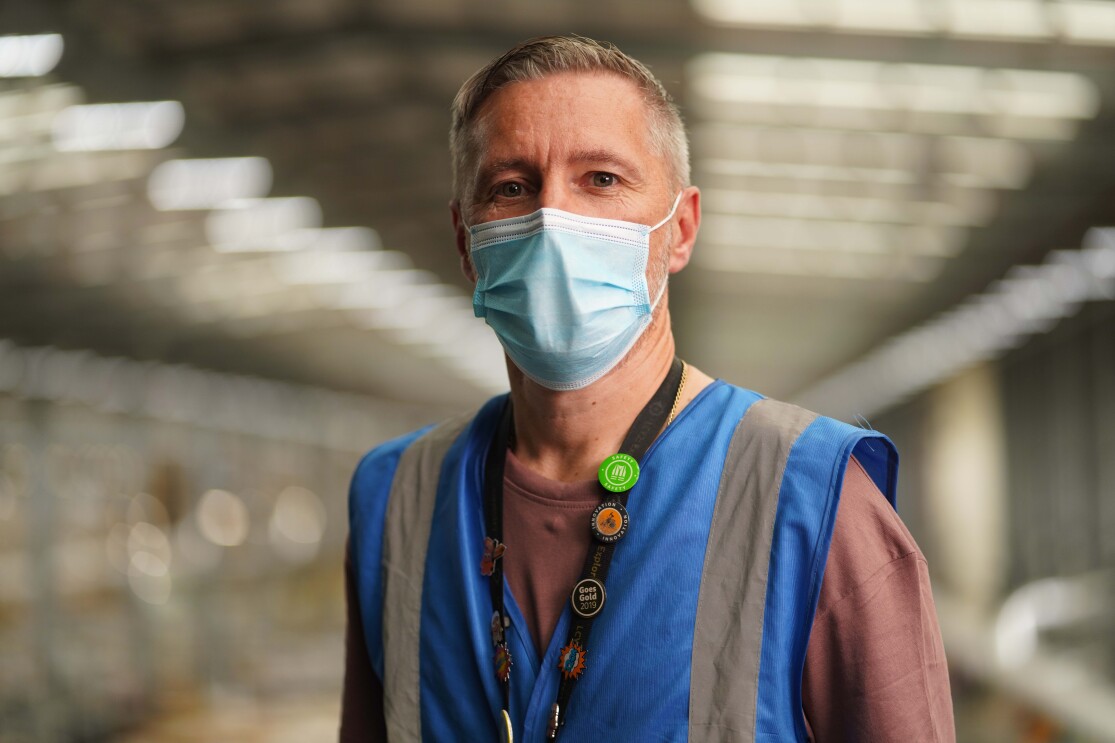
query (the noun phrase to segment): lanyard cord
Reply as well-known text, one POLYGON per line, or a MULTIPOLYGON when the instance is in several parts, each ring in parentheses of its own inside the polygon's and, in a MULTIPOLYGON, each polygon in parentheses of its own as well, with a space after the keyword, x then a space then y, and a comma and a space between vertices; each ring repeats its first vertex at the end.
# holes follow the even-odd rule
MULTIPOLYGON (((510 659, 504 635, 508 622, 504 604, 502 556, 502 512, 504 465, 508 445, 514 433, 510 398, 508 398, 486 459, 485 468, 485 523, 487 534, 484 569, 491 568, 489 586, 494 611, 491 626, 497 678, 500 682, 505 721, 509 704, 510 659)), ((676 405, 685 369, 684 363, 676 357, 667 375, 658 389, 636 418, 621 445, 620 453, 640 461, 666 423, 676 405)), ((586 616, 574 611, 574 620, 567 638, 566 648, 574 648, 581 665, 575 672, 562 674, 556 702, 552 707, 548 736, 552 741, 564 722, 569 700, 584 663, 584 653, 597 613, 586 616)), ((616 541, 593 543, 586 557, 578 587, 589 581, 599 584, 601 608, 604 600, 603 592, 616 541)), ((606 503, 617 502, 624 514, 629 491, 610 492, 600 485, 606 503)))
MULTIPOLYGON (((506 452, 512 429, 512 408, 510 396, 506 402, 493 440, 489 448, 485 465, 485 522, 486 532, 484 561, 492 560, 489 582, 491 601, 494 612, 491 621, 492 644, 496 651, 495 659, 497 680, 500 681, 503 710, 509 710, 509 686, 510 658, 504 636, 507 624, 503 591, 503 563, 496 551, 502 552, 502 495, 506 452)), ((486 571, 487 565, 482 562, 482 572, 486 571)))

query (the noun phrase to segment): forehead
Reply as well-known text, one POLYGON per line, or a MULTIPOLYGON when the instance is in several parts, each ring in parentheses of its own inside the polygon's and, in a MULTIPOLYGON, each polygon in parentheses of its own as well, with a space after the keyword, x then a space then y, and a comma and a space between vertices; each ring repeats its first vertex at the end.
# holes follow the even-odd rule
POLYGON ((649 112, 643 93, 633 81, 612 73, 575 73, 556 73, 539 79, 510 83, 494 93, 484 102, 476 119, 476 132, 481 158, 545 154, 551 156, 567 151, 606 148, 624 149, 631 156, 649 156, 649 112))

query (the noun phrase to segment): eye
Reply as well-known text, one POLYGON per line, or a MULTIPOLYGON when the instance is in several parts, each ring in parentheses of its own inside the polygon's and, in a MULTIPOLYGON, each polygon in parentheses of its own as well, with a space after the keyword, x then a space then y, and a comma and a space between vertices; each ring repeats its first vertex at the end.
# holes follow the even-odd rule
POLYGON ((523 195, 524 191, 522 184, 513 181, 509 181, 498 185, 496 191, 497 195, 506 198, 515 198, 523 195))
POLYGON ((601 188, 607 188, 615 185, 618 181, 617 177, 613 174, 605 172, 597 172, 592 175, 592 182, 593 186, 601 188))

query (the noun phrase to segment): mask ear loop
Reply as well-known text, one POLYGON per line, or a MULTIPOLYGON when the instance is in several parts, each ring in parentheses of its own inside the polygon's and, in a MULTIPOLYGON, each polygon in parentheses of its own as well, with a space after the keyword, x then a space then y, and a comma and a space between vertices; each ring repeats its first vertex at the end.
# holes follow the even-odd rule
MULTIPOLYGON (((648 234, 655 231, 666 223, 673 217, 680 202, 683 192, 680 190, 668 215, 658 223, 649 229, 648 234)), ((656 297, 651 304, 651 315, 655 310, 664 294, 669 281, 669 274, 667 274, 662 281, 656 297)))
POLYGON ((683 194, 683 191, 679 191, 671 209, 667 216, 648 230, 648 234, 655 231, 669 221, 674 215, 680 203, 680 200, 683 194))

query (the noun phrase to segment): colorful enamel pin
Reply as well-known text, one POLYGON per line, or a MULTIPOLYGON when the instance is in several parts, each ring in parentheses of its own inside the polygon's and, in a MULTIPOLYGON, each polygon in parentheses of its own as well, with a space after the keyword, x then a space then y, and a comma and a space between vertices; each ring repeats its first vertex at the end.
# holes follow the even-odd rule
POLYGON ((495 653, 494 660, 497 678, 502 682, 506 682, 508 680, 512 663, 511 655, 506 644, 500 644, 497 648, 495 653))
POLYGON ((484 551, 481 562, 481 574, 484 576, 490 576, 493 574, 496 561, 502 557, 506 549, 506 545, 490 537, 485 537, 484 544, 484 551))
POLYGON ((567 646, 562 649, 559 658, 558 667, 562 674, 567 679, 576 679, 584 671, 585 665, 585 651, 577 642, 571 641, 567 646))

